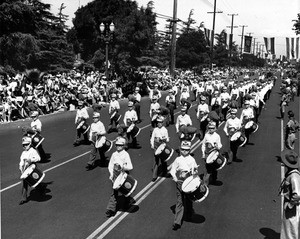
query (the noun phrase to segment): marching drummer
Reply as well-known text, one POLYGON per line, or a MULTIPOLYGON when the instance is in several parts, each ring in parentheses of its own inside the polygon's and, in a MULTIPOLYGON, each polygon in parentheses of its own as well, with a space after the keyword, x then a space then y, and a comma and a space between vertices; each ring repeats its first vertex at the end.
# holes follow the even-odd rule
POLYGON ((91 148, 90 153, 89 160, 86 167, 88 170, 93 169, 96 165, 96 157, 97 151, 99 151, 100 157, 100 161, 105 162, 106 160, 105 152, 100 148, 96 148, 96 141, 100 139, 101 137, 105 137, 106 132, 104 124, 100 121, 100 113, 98 112, 94 112, 93 115, 93 122, 90 127, 90 135, 89 135, 91 143, 91 148))
MULTIPOLYGON (((125 145, 127 140, 123 139, 125 138, 119 137, 115 143, 116 147, 116 151, 112 154, 109 163, 108 168, 110 176, 109 177, 113 184, 120 173, 124 172, 129 173, 129 171, 133 169, 133 167, 130 156, 127 151, 124 150, 125 145)), ((113 189, 107 207, 106 215, 107 217, 111 217, 115 215, 117 211, 118 207, 122 206, 117 204, 120 202, 119 198, 120 198, 118 190, 113 189)), ((125 199, 125 204, 128 204, 123 206, 128 207, 130 204, 130 197, 124 197, 125 199)))
MULTIPOLYGON (((40 161, 42 159, 37 151, 37 150, 32 147, 31 146, 32 141, 31 137, 27 136, 23 136, 22 141, 23 151, 20 157, 19 169, 22 175, 26 169, 32 164, 40 161)), ((27 181, 23 180, 22 187, 22 198, 19 204, 21 205, 27 202, 28 202, 28 195, 27 197, 28 192, 28 188, 29 184, 28 185, 27 181)))
POLYGON ((133 92, 134 100, 134 107, 138 117, 137 123, 140 123, 141 122, 140 111, 140 110, 141 94, 139 93, 140 89, 139 87, 136 87, 134 93, 133 92))
POLYGON ((192 200, 182 191, 182 186, 184 178, 185 180, 189 176, 194 175, 198 173, 197 168, 196 160, 190 155, 191 146, 191 142, 187 141, 182 141, 180 148, 180 156, 178 156, 172 164, 170 171, 170 173, 174 181, 176 182, 177 200, 175 212, 175 216, 173 226, 173 230, 177 230, 181 227, 184 216, 186 220, 191 220, 194 213, 192 200))
POLYGON ((119 123, 120 117, 112 117, 117 114, 120 109, 120 105, 118 101, 116 99, 116 94, 114 93, 111 94, 111 99, 109 105, 109 115, 111 116, 110 119, 110 123, 108 127, 108 133, 112 132, 113 128, 112 129, 114 123, 114 125, 115 129, 119 123))
POLYGON ((79 126, 79 124, 82 124, 82 126, 76 129, 77 133, 77 135, 76 139, 73 144, 74 146, 78 146, 80 143, 80 139, 82 132, 83 134, 85 143, 89 143, 88 136, 88 132, 83 133, 81 128, 85 123, 86 125, 87 120, 89 117, 88 111, 87 110, 85 106, 84 108, 84 104, 83 101, 79 101, 78 104, 78 108, 76 112, 75 123, 75 125, 79 126))
MULTIPOLYGON (((157 119, 157 127, 155 128, 154 129, 151 136, 150 141, 151 148, 155 150, 154 151, 155 153, 157 149, 161 144, 169 142, 169 137, 167 128, 163 126, 164 121, 164 117, 162 116, 158 116, 157 119)), ((162 173, 162 175, 166 175, 167 173, 167 164, 164 160, 160 160, 159 155, 154 155, 154 163, 152 171, 153 171, 152 180, 153 182, 157 180, 158 174, 159 161, 161 161, 162 173)))
POLYGON ((206 185, 211 184, 215 184, 217 180, 217 170, 210 164, 208 164, 206 160, 208 155, 214 150, 218 150, 219 151, 222 147, 221 139, 220 135, 216 132, 216 124, 214 121, 210 121, 208 125, 208 131, 205 135, 203 139, 202 146, 202 158, 205 160, 206 174, 204 177, 204 182, 206 185))
MULTIPOLYGON (((236 116, 237 112, 237 109, 231 109, 231 117, 228 119, 227 120, 224 127, 224 131, 227 137, 231 137, 234 133, 241 129, 241 120, 236 116)), ((228 164, 230 164, 233 162, 231 161, 239 162, 241 161, 237 159, 237 151, 239 146, 233 142, 231 141, 230 140, 230 144, 229 155, 228 164)))
POLYGON ((200 98, 200 104, 198 106, 196 115, 198 120, 200 121, 200 126, 201 140, 204 137, 207 126, 208 123, 207 118, 209 112, 209 108, 207 103, 205 102, 206 100, 206 98, 203 94, 200 98))
MULTIPOLYGON (((31 126, 30 124, 32 131, 33 129, 34 134, 36 133, 41 134, 42 128, 42 124, 39 118, 38 119, 39 115, 38 111, 33 111, 31 114, 32 121, 31 122, 31 126)), ((41 142, 37 148, 37 150, 41 158, 41 162, 43 162, 47 160, 47 157, 42 145, 42 143, 41 142)))
MULTIPOLYGON (((254 120, 254 111, 252 107, 250 107, 250 102, 249 100, 245 100, 244 103, 245 107, 242 111, 241 113, 240 120, 244 126, 247 122, 248 122, 252 120, 254 120)), ((249 130, 245 129, 245 135, 247 139, 247 143, 249 143, 250 134, 249 130)))
POLYGON ((129 126, 134 125, 135 125, 138 119, 138 117, 136 111, 134 109, 134 103, 131 101, 129 101, 128 104, 128 109, 125 113, 124 118, 124 124, 127 128, 127 136, 128 140, 132 139, 132 145, 133 147, 137 147, 137 140, 135 136, 135 135, 132 134, 132 131, 128 131, 129 126))
POLYGON ((160 112, 160 104, 158 103, 158 99, 156 95, 153 95, 152 99, 151 100, 149 115, 151 120, 151 124, 154 129, 157 125, 157 123, 156 119, 158 115, 160 112))
POLYGON ((169 109, 170 113, 171 120, 170 124, 174 124, 175 123, 174 116, 174 110, 176 107, 176 101, 174 93, 175 92, 171 89, 169 89, 169 93, 166 97, 165 101, 166 103, 166 107, 169 109))
POLYGON ((187 126, 192 125, 192 121, 190 116, 186 113, 187 109, 187 107, 186 106, 182 106, 181 109, 181 114, 177 117, 175 126, 176 128, 176 133, 179 133, 180 127, 184 125, 187 126))

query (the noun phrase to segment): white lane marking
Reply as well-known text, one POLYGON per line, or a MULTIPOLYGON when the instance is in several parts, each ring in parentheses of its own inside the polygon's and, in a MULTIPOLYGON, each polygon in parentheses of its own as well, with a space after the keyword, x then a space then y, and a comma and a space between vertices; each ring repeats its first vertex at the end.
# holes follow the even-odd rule
MULTIPOLYGON (((92 239, 96 238, 98 239, 103 238, 127 216, 130 212, 130 209, 129 212, 118 212, 114 218, 110 218, 99 227, 89 236, 85 239, 92 239), (106 228, 106 226, 120 215, 121 214, 123 215, 121 216, 114 222, 102 233, 97 237, 96 237, 102 230, 106 228)), ((159 177, 157 181, 153 183, 152 182, 147 185, 135 198, 134 196, 135 201, 140 195, 144 194, 142 192, 146 191, 146 188, 148 188, 153 185, 154 186, 148 190, 134 205, 139 205, 148 195, 164 181, 167 179, 165 178, 161 178, 159 177)), ((193 144, 191 151, 192 152, 197 149, 200 145, 202 141, 198 140, 195 144, 193 144)))
MULTIPOLYGON (((48 169, 44 170, 44 172, 47 172, 63 165, 70 162, 75 160, 76 159, 85 155, 89 153, 91 151, 87 151, 89 152, 86 152, 70 159, 66 161, 52 167, 48 169)), ((17 182, 19 183, 16 183, 5 188, 0 190, 1 193, 11 188, 20 184, 22 182, 17 182)))

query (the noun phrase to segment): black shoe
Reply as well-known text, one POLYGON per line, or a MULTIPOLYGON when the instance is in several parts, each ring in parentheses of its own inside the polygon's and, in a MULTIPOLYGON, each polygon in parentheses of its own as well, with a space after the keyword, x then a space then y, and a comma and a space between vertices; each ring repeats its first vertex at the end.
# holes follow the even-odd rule
POLYGON ((176 231, 177 230, 181 228, 181 225, 179 224, 173 224, 172 230, 176 231))
POLYGON ((154 178, 153 177, 152 182, 155 182, 157 180, 157 176, 156 178, 154 178))
POLYGON ((89 170, 91 170, 95 168, 95 165, 92 165, 88 164, 87 166, 86 164, 86 169, 89 170))
POLYGON ((107 210, 109 211, 106 211, 106 216, 108 217, 112 217, 116 215, 116 212, 111 210, 107 210))
POLYGON ((22 205, 28 202, 28 199, 24 200, 21 200, 19 203, 19 205, 22 205))

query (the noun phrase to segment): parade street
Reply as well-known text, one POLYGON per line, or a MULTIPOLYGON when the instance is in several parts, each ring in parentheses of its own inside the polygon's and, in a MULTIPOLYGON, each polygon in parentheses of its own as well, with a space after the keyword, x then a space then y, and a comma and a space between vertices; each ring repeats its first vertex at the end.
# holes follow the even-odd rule
MULTIPOLYGON (((30 125, 30 119, 16 121, 0 126, 1 146, 1 239, 48 239, 123 238, 174 239, 178 238, 225 239, 279 239, 281 222, 282 198, 277 193, 284 173, 279 154, 283 148, 283 129, 287 119, 281 120, 279 109, 280 97, 279 92, 280 80, 278 79, 259 119, 259 130, 251 135, 250 144, 240 148, 237 156, 240 162, 234 162, 219 171, 217 185, 209 185, 209 194, 203 202, 194 203, 195 214, 191 221, 184 221, 180 230, 176 231, 172 230, 176 200, 176 187, 172 178, 160 177, 152 183, 152 169, 154 154, 150 146, 150 133, 151 127, 149 115, 150 99, 143 96, 141 103, 141 115, 142 121, 138 126, 141 130, 137 138, 139 148, 128 148, 133 166, 131 174, 139 183, 132 195, 136 202, 126 211, 120 211, 113 217, 107 219, 105 212, 112 188, 107 165, 99 165, 91 170, 86 170, 85 166, 89 158, 90 145, 72 146, 76 135, 74 120, 76 111, 69 111, 39 117, 43 124, 44 150, 50 157, 48 162, 37 165, 45 174, 43 181, 47 186, 45 195, 41 196, 33 189, 30 194, 28 202, 20 206, 21 184, 18 166, 22 147, 21 143, 22 127, 30 125)), ((203 174, 204 164, 201 158, 201 142, 197 136, 192 142, 192 153, 199 167, 199 175, 203 174)), ((172 163, 176 157, 179 140, 173 124, 168 127, 170 139, 170 146, 174 149, 174 153, 168 164, 172 163)), ((216 131, 220 134, 223 146, 221 151, 226 152, 229 146, 229 141, 223 130, 223 122, 216 131)), ((290 102, 288 109, 292 109, 298 119, 299 113, 299 97, 296 97, 294 102, 290 102)), ((195 110, 197 102, 193 102, 189 112, 195 127, 199 128, 195 110)), ((100 118, 106 128, 109 122, 108 107, 103 107, 100 118)), ((120 114, 124 116, 128 100, 120 100, 121 109, 120 114)), ((114 132, 107 135, 109 140, 114 140, 118 134, 114 132)), ((115 150, 114 146, 106 155, 108 160, 115 150)), ((89 109, 90 118, 88 123, 91 123, 92 110, 89 109)), ((164 105, 165 91, 160 103, 164 105)), ((299 155, 298 140, 295 150, 299 155)), ((180 113, 177 108, 175 118, 180 113)))

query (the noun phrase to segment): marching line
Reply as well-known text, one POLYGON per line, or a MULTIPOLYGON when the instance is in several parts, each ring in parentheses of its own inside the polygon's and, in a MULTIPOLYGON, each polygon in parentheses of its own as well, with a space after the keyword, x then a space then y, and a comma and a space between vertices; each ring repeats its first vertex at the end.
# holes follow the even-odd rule
MULTIPOLYGON (((72 158, 64 162, 50 168, 43 171, 46 172, 51 171, 51 170, 63 165, 72 161, 89 153, 91 151, 88 151, 82 154, 72 158)), ((0 190, 0 194, 1 193, 18 185, 21 184, 21 181, 18 182, 13 184, 0 190)), ((140 129, 142 130, 149 127, 150 126, 152 125, 150 124, 149 124, 145 126, 140 129)), ((180 111, 176 112, 175 111, 174 115, 180 113, 180 111)), ((197 104, 193 105, 189 108, 195 107, 194 106, 197 104)))
MULTIPOLYGON (((284 140, 283 125, 283 119, 281 119, 281 151, 285 150, 284 149, 284 140)), ((283 181, 285 173, 285 167, 283 163, 281 163, 281 182, 283 181)), ((283 216, 283 198, 281 195, 281 219, 283 216)))
MULTIPOLYGON (((118 212, 114 218, 110 218, 106 221, 99 227, 89 236, 85 239, 92 239, 96 238, 99 239, 103 238, 115 227, 130 213, 133 207, 131 207, 128 212, 118 212), (106 228, 108 224, 114 221, 115 219, 116 221, 111 224, 106 230, 97 237, 96 237, 102 230, 106 228), (119 218, 117 217, 121 214, 122 214, 119 218)), ((157 178, 159 179, 154 182, 151 182, 142 190, 134 197, 135 200, 141 196, 142 194, 142 197, 133 205, 135 206, 139 205, 146 197, 164 181, 166 180, 166 178, 160 177, 157 178), (145 194, 144 192, 147 190, 148 190, 145 194)), ((192 146, 191 152, 195 151, 200 145, 202 141, 198 140, 192 146)))

